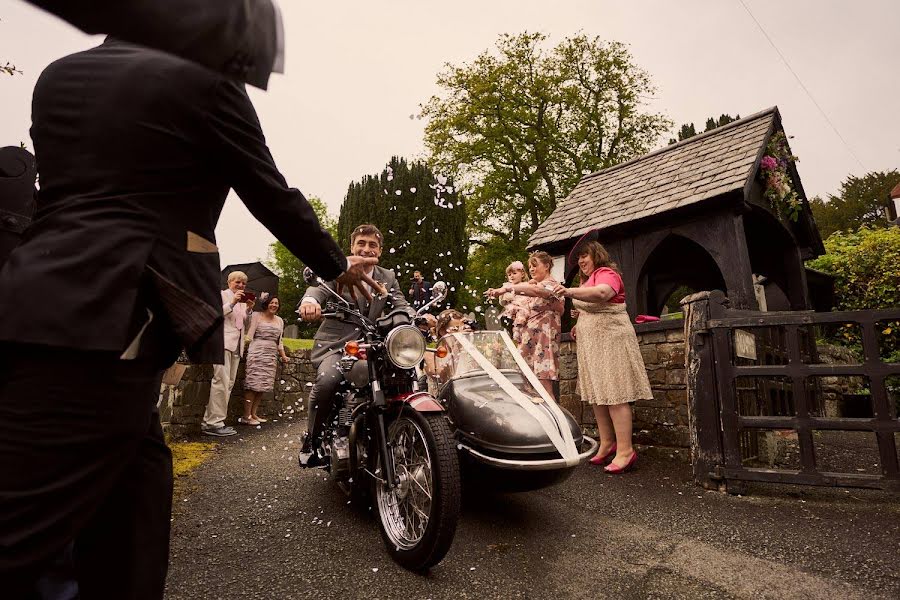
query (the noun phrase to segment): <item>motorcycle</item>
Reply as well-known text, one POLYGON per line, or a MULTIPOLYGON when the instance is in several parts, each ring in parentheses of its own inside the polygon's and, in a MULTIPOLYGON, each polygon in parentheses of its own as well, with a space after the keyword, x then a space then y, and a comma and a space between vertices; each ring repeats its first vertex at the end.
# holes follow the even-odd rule
MULTIPOLYGON (((423 571, 441 561, 451 546, 457 525, 460 507, 460 471, 454 438, 442 406, 434 397, 419 389, 415 369, 422 361, 426 351, 426 340, 408 313, 398 309, 373 322, 328 286, 323 286, 333 297, 324 305, 323 316, 355 324, 360 330, 360 340, 346 344, 339 363, 348 386, 326 421, 323 439, 327 468, 339 485, 358 505, 376 507, 380 531, 387 550, 397 563, 411 570, 423 571)), ((433 287, 432 300, 418 310, 419 316, 447 296, 447 285, 438 281, 433 287)), ((303 275, 309 285, 324 285, 308 267, 303 275)))
MULTIPOLYGON (((358 505, 376 507, 381 536, 394 561, 409 569, 420 572, 438 563, 450 549, 459 517, 462 473, 466 482, 506 491, 529 491, 558 483, 569 477, 576 467, 597 453, 597 442, 582 433, 577 421, 548 394, 504 331, 455 332, 440 339, 434 349, 426 349, 426 340, 410 315, 399 309, 372 322, 326 285, 333 299, 324 306, 323 315, 359 326, 360 340, 346 343, 339 364, 348 386, 327 420, 323 437, 328 469, 338 484, 358 505), (433 395, 420 388, 416 372, 427 352, 431 355, 426 363, 433 395)), ((432 300, 417 311, 417 317, 447 297, 447 285, 438 281, 433 287, 432 300)), ((323 284, 308 268, 303 275, 309 285, 323 284)))

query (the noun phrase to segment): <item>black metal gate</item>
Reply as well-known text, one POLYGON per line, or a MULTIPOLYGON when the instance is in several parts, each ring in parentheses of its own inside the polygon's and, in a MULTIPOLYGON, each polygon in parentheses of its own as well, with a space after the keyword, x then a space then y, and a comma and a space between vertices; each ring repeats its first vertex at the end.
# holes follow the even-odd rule
POLYGON ((876 488, 900 491, 898 393, 895 388, 900 384, 900 363, 886 361, 878 339, 892 322, 900 321, 900 309, 822 313, 802 312, 759 312, 728 309, 723 294, 714 291, 692 305, 693 316, 686 319, 689 346, 688 381, 695 477, 700 484, 725 487, 738 492, 746 481, 876 488), (861 340, 862 356, 842 364, 819 364, 815 336, 823 328, 853 328, 861 340), (831 403, 836 406, 849 396, 865 406, 863 410, 828 405, 824 385, 860 389, 832 395, 831 403))

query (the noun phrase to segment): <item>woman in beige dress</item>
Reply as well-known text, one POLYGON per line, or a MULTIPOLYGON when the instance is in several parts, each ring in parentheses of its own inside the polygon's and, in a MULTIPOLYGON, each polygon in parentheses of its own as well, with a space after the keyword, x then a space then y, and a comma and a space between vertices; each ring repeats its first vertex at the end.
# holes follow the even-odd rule
POLYGON ((580 287, 566 288, 560 284, 554 291, 556 295, 572 298, 574 307, 579 311, 577 325, 571 331, 576 340, 578 363, 578 389, 582 400, 592 405, 597 423, 600 439, 598 454, 590 461, 594 464, 602 464, 612 457, 612 462, 604 468, 606 472, 616 474, 625 472, 634 466, 637 456, 632 444, 632 413, 631 402, 642 399, 652 399, 652 393, 634 329, 626 311, 624 285, 616 264, 612 262, 605 248, 596 241, 589 241, 576 250, 580 275, 580 287))

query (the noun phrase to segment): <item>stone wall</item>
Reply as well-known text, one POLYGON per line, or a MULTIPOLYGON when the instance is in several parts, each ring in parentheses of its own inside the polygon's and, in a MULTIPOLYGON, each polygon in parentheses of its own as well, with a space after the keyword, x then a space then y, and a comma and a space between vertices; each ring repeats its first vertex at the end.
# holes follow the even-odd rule
MULTIPOLYGON (((637 443, 665 446, 688 447, 689 443, 687 401, 685 378, 685 350, 683 325, 681 320, 644 324, 636 326, 641 353, 647 370, 654 399, 637 401, 634 405, 634 436, 637 443)), ((564 337, 560 354, 560 402, 567 409, 589 430, 596 432, 596 424, 591 407, 581 402, 577 390, 577 356, 574 342, 564 337)))
MULTIPOLYGON (((199 431, 208 399, 213 370, 211 365, 194 365, 185 363, 187 367, 181 380, 177 386, 162 385, 160 404, 160 417, 166 430, 175 436, 199 431)), ((276 374, 274 391, 263 396, 259 412, 262 417, 291 419, 297 415, 304 416, 305 406, 315 374, 309 359, 309 350, 301 350, 292 352, 288 350, 289 362, 279 366, 276 374)), ((245 374, 245 361, 242 359, 229 403, 227 424, 234 425, 243 413, 243 382, 245 374)))
MULTIPOLYGON (((636 402, 634 406, 634 436, 637 443, 665 446, 688 447, 689 443, 685 372, 685 347, 682 321, 667 321, 636 326, 642 356, 646 366, 654 398, 636 402)), ((161 418, 167 430, 176 435, 198 431, 208 399, 212 369, 211 365, 188 365, 181 382, 176 386, 163 386, 160 405, 161 418)), ((306 402, 315 374, 309 359, 309 350, 290 352, 290 363, 279 367, 273 392, 264 396, 260 412, 263 416, 287 419, 305 416, 306 402)), ((577 392, 577 356, 574 342, 565 336, 561 345, 559 394, 561 404, 573 414, 587 430, 597 433, 592 409, 581 402, 577 392)), ((228 424, 235 424, 243 409, 243 384, 245 364, 242 360, 229 405, 228 424)))

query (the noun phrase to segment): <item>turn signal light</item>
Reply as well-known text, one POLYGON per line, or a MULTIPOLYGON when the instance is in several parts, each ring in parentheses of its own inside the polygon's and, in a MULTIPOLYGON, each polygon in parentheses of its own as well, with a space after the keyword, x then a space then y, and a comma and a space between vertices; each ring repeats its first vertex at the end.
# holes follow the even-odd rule
POLYGON ((449 351, 447 346, 445 345, 440 345, 435 351, 435 356, 442 359, 446 357, 448 355, 449 351))
POLYGON ((344 347, 344 351, 348 354, 352 356, 358 356, 360 349, 358 342, 354 341, 351 341, 346 343, 344 347))

